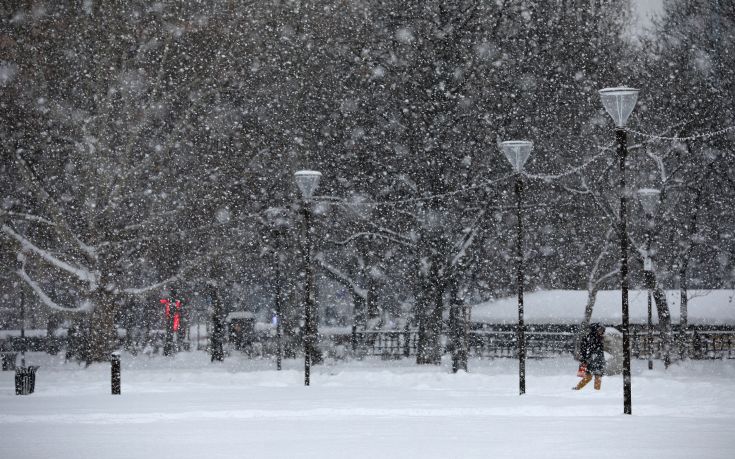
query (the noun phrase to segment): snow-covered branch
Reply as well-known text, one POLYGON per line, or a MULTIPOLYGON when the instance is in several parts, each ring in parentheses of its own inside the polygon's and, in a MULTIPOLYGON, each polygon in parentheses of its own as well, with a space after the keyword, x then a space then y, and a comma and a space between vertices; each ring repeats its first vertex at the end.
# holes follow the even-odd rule
POLYGON ((450 264, 452 268, 456 267, 463 258, 465 257, 467 249, 471 246, 475 239, 483 217, 487 211, 483 210, 477 215, 473 224, 470 229, 459 244, 457 252, 453 257, 450 264))
POLYGON ((382 239, 402 245, 410 247, 416 246, 413 243, 383 234, 374 232, 360 232, 354 234, 346 239, 342 241, 333 241, 334 244, 339 245, 346 245, 351 242, 360 238, 366 238, 373 239, 378 238, 382 239))
POLYGON ((54 226, 55 224, 54 222, 40 216, 35 215, 26 213, 22 213, 7 211, 9 212, 5 212, 8 216, 22 219, 28 221, 42 223, 50 226, 54 226))
POLYGON ((19 169, 27 182, 35 191, 38 195, 39 199, 46 207, 51 214, 54 224, 53 226, 59 235, 66 240, 74 244, 89 257, 93 259, 97 258, 96 248, 87 244, 80 240, 68 226, 57 202, 44 187, 40 179, 22 156, 21 151, 17 151, 14 157, 19 169))
POLYGON ((471 228, 471 230, 461 243, 458 251, 452 259, 450 266, 455 267, 464 258, 466 254, 466 250, 471 246, 476 236, 477 232, 477 227, 471 228))
POLYGON ((174 275, 153 284, 141 287, 132 287, 116 290, 115 293, 122 293, 132 295, 141 295, 155 290, 182 279, 186 273, 215 257, 223 254, 223 250, 212 250, 214 251, 202 255, 184 266, 174 275))
MULTIPOLYGON (((127 239, 122 239, 114 241, 107 241, 99 244, 100 251, 101 249, 109 247, 120 247, 131 244, 138 244, 142 242, 157 241, 170 237, 171 236, 167 233, 159 231, 158 233, 151 235, 145 235, 127 239)), ((220 223, 208 223, 206 224, 190 228, 177 228, 176 233, 179 237, 190 237, 195 233, 199 231, 215 229, 224 226, 220 223)), ((132 225, 125 227, 125 230, 132 228, 137 225, 132 225)), ((139 228, 145 228, 146 225, 140 224, 139 228)))
POLYGON ((153 284, 148 285, 143 287, 135 287, 125 288, 118 291, 120 292, 132 295, 139 295, 144 294, 157 289, 161 288, 182 278, 184 271, 182 271, 173 276, 153 284))
MULTIPOLYGON (((136 166, 128 170, 120 177, 116 175, 113 178, 112 183, 108 190, 106 198, 103 202, 101 209, 98 213, 98 217, 114 207, 113 203, 116 195, 120 189, 120 184, 125 182, 132 173, 148 166, 150 156, 148 156, 136 166)), ((163 77, 165 63, 171 48, 171 35, 167 36, 163 52, 150 98, 154 100, 160 88, 163 77)), ((129 157, 136 139, 145 125, 146 119, 139 122, 135 127, 129 131, 125 144, 124 151, 125 153, 124 157, 129 157)), ((142 46, 137 51, 142 53, 142 46)))
POLYGON ((354 280, 334 266, 326 262, 322 253, 316 254, 315 260, 326 273, 335 280, 351 289, 354 294, 366 300, 368 293, 366 289, 360 287, 354 280))
POLYGON ((23 263, 22 267, 15 272, 33 291, 44 305, 53 310, 67 312, 74 312, 85 313, 91 311, 92 307, 91 303, 87 301, 83 301, 78 308, 69 308, 60 305, 51 299, 43 290, 39 284, 32 279, 30 277, 25 270, 25 263, 23 263))
POLYGON ((577 173, 585 168, 607 153, 607 148, 602 147, 601 151, 587 161, 578 166, 572 167, 566 171, 562 172, 558 174, 536 174, 524 173, 523 176, 534 179, 540 179, 546 181, 554 180, 568 176, 577 173))
POLYGON ((659 170, 659 173, 662 183, 667 181, 667 176, 664 162, 662 157, 653 153, 650 150, 646 152, 649 157, 656 163, 659 170))
POLYGON ((54 256, 48 251, 40 248, 24 237, 16 232, 7 225, 2 225, 1 230, 6 234, 18 242, 24 251, 31 251, 44 260, 57 268, 74 275, 80 280, 88 283, 91 290, 95 290, 97 286, 97 275, 82 267, 75 266, 60 259, 54 256))

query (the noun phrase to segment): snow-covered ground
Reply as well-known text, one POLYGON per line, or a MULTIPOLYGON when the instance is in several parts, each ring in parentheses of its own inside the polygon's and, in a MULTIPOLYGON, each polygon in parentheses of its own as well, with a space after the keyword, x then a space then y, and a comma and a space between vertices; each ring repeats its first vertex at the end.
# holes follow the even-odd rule
POLYGON ((75 364, 64 364, 62 358, 32 353, 28 363, 40 365, 35 395, 14 396, 12 372, 0 372, 0 458, 312 458, 467 458, 471 457, 650 458, 735 458, 735 361, 685 362, 664 371, 659 361, 653 371, 646 370, 644 361, 633 362, 633 416, 623 416, 621 376, 606 377, 599 393, 589 387, 579 393, 569 389, 577 382, 575 362, 570 358, 528 361, 527 395, 517 396, 517 360, 470 360, 470 373, 451 374, 447 365, 420 368, 408 360, 393 362, 374 360, 329 363, 314 368, 311 387, 303 387, 302 361, 286 360, 284 371, 276 372, 271 361, 230 357, 222 364, 210 364, 205 353, 183 353, 172 359, 123 356, 122 396, 110 396, 110 364, 95 365, 85 369, 75 364))

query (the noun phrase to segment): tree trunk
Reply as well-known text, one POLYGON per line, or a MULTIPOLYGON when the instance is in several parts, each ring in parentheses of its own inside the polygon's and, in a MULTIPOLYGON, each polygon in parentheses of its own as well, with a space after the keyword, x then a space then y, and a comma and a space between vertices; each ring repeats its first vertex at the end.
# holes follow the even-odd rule
POLYGON ((364 356, 366 350, 365 347, 365 333, 367 326, 367 303, 365 299, 353 290, 352 289, 353 307, 353 325, 352 348, 353 350, 360 358, 364 356))
MULTIPOLYGON (((694 237, 698 231, 698 216, 704 194, 703 187, 698 187, 696 193, 688 224, 684 227, 688 230, 686 234, 686 243, 680 255, 680 269, 679 273, 680 281, 680 327, 678 339, 678 348, 679 354, 682 359, 686 358, 689 349, 688 328, 688 264, 694 248, 694 237)), ((691 147, 687 143, 687 149, 691 154, 691 147)), ((702 176, 700 180, 706 183, 705 176, 702 176)))
POLYGON ((688 261, 688 257, 683 260, 680 272, 680 327, 678 339, 678 345, 679 355, 681 359, 685 359, 687 357, 689 348, 688 343, 688 281, 687 277, 688 261))
POLYGON ((87 341, 85 359, 88 365, 94 362, 101 362, 109 360, 111 352, 117 348, 117 332, 114 319, 117 307, 116 298, 110 293, 100 288, 92 295, 92 300, 94 304, 94 309, 89 319, 87 341))
POLYGON ((418 332, 416 346, 416 364, 429 364, 428 351, 430 340, 429 298, 431 285, 427 275, 421 267, 422 260, 418 260, 419 267, 417 267, 417 277, 418 281, 416 285, 415 296, 415 319, 418 325, 418 332))
POLYGON ((428 304, 425 290, 419 293, 416 297, 415 314, 415 318, 418 324, 416 350, 416 364, 429 364, 427 356, 427 344, 429 338, 427 334, 428 318, 428 304))
MULTIPOLYGON (((667 369, 671 362, 671 351, 674 341, 671 319, 670 310, 666 298, 665 292, 657 283, 655 272, 651 272, 648 281, 648 288, 650 288, 656 307, 657 313, 659 320, 659 327, 662 343, 662 352, 665 366, 667 369)), ((638 259, 640 263, 644 263, 643 258, 639 256, 638 259)))
POLYGON ((210 346, 209 346, 211 361, 224 361, 224 355, 223 347, 224 337, 224 324, 222 307, 218 292, 218 287, 215 285, 211 285, 210 290, 210 294, 213 308, 212 315, 212 334, 210 338, 210 346))
POLYGON ((439 277, 438 270, 437 268, 434 279, 435 287, 434 307, 432 312, 431 325, 431 353, 429 354, 432 364, 439 365, 441 362, 442 349, 441 340, 442 328, 443 322, 442 317, 444 302, 444 285, 441 279, 439 277))
POLYGON ((455 276, 452 280, 450 307, 450 326, 452 342, 452 369, 454 373, 460 370, 468 371, 467 362, 468 358, 467 353, 466 330, 465 315, 462 310, 462 301, 459 297, 459 283, 455 276))
POLYGON ((380 317, 380 309, 378 305, 377 284, 375 280, 369 272, 368 272, 366 276, 367 282, 367 287, 366 291, 367 295, 366 306, 369 319, 374 319, 380 317))
POLYGON ((581 341, 587 332, 591 319, 596 301, 596 296, 599 289, 599 284, 590 282, 588 285, 588 296, 583 319, 576 334, 575 341, 575 359, 579 360, 580 356, 580 347, 581 341))
POLYGON ((662 339, 664 364, 667 369, 671 362, 670 356, 673 340, 673 336, 671 318, 666 298, 665 293, 661 287, 656 284, 652 291, 656 306, 659 319, 659 328, 662 339))
POLYGON ((604 244, 594 263, 591 271, 588 277, 587 286, 588 296, 583 320, 575 336, 575 359, 579 360, 580 356, 580 344, 582 339, 585 335, 589 326, 593 312, 597 293, 605 280, 615 275, 617 271, 612 271, 602 276, 598 277, 598 273, 602 262, 607 255, 611 237, 614 232, 614 228, 609 228, 604 239, 604 244))
POLYGON ((369 313, 369 305, 371 301, 376 303, 374 291, 371 298, 371 286, 363 290, 359 286, 356 280, 351 279, 341 275, 324 261, 321 257, 317 257, 316 260, 323 273, 333 280, 344 286, 351 294, 353 302, 352 349, 356 352, 360 349, 360 355, 364 355, 364 340, 365 336, 364 332, 367 328, 367 324, 369 313), (360 293, 364 291, 365 297, 360 293))
POLYGON ((441 363, 441 343, 442 319, 444 288, 440 273, 438 257, 433 257, 431 264, 427 288, 431 301, 426 301, 423 305, 421 317, 422 321, 419 328, 420 337, 420 345, 417 354, 417 364, 432 364, 437 365, 441 363))
POLYGON ((588 296, 583 319, 578 330, 577 331, 575 339, 575 359, 579 360, 579 354, 580 350, 579 347, 582 339, 588 330, 596 301, 596 296, 604 281, 609 278, 615 275, 617 271, 613 271, 595 280, 590 279, 588 282, 588 296))

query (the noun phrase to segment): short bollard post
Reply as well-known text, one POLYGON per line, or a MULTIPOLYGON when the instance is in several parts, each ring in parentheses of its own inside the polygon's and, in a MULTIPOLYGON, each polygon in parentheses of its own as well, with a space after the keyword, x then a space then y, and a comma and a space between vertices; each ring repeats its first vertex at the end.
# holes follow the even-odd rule
POLYGON ((114 395, 119 395, 121 392, 121 386, 120 363, 120 355, 116 353, 111 354, 111 393, 114 395))

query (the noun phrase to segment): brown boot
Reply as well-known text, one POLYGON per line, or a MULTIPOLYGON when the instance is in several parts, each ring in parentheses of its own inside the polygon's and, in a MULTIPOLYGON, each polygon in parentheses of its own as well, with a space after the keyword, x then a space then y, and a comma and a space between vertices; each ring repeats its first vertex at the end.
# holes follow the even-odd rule
POLYGON ((580 382, 572 389, 575 390, 580 390, 587 384, 592 380, 592 375, 588 374, 583 378, 582 378, 580 382))
POLYGON ((594 386, 595 390, 600 390, 602 377, 598 375, 595 376, 594 386))

